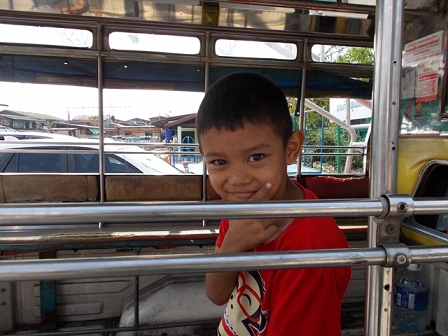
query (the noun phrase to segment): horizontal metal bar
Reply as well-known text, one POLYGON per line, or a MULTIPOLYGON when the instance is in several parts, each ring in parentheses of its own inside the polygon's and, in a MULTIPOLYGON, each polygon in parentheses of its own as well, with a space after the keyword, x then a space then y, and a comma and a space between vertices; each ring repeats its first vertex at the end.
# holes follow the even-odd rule
POLYGON ((366 145, 303 145, 302 149, 313 149, 317 150, 322 149, 357 149, 362 150, 366 149, 366 145))
MULTIPOLYGON (((98 278, 105 277, 168 274, 185 274, 228 271, 233 270, 252 270, 298 268, 325 267, 336 267, 360 265, 385 265, 387 258, 386 250, 382 248, 346 249, 296 251, 265 253, 218 254, 184 255, 175 256, 171 255, 112 257, 98 258, 27 260, 1 261, 0 281, 57 280, 65 279, 82 278, 86 276, 98 278)), ((448 246, 435 248, 421 247, 409 247, 412 262, 425 262, 448 261, 448 246)))
POLYGON ((216 322, 216 319, 204 319, 200 320, 181 322, 160 323, 135 327, 137 326, 123 327, 107 327, 103 328, 94 326, 90 329, 82 328, 83 329, 63 330, 58 330, 49 332, 37 331, 36 332, 26 331, 26 336, 69 336, 80 335, 84 336, 91 335, 112 335, 129 332, 128 334, 136 334, 131 332, 160 329, 190 326, 205 325, 211 325, 216 322))
MULTIPOLYGON (((363 153, 341 153, 332 152, 328 153, 302 153, 302 156, 325 157, 331 157, 344 156, 342 157, 351 156, 365 156, 365 154, 363 153)), ((183 153, 185 153, 184 151, 183 153)))
MULTIPOLYGON (((2 153, 37 153, 60 154, 99 154, 99 149, 45 149, 11 148, 2 149, 2 153)), ((113 150, 108 150, 108 149, 103 152, 107 154, 130 154, 145 155, 150 154, 157 155, 161 154, 180 155, 200 155, 200 152, 196 151, 149 151, 113 150)), ((52 146, 52 144, 48 146, 52 146)), ((142 146, 142 144, 139 145, 142 146)))
POLYGON ((448 235, 444 233, 417 223, 403 223, 401 228, 404 228, 418 235, 423 235, 431 240, 437 242, 434 244, 441 245, 448 245, 448 235))
POLYGON ((448 262, 448 246, 413 246, 409 247, 411 254, 411 263, 421 263, 444 262, 448 262))
MULTIPOLYGON (((338 200, 288 201, 278 202, 274 201, 266 202, 242 202, 236 203, 224 202, 181 202, 159 203, 155 202, 125 203, 90 203, 36 204, 0 204, 0 226, 23 225, 74 224, 80 224, 101 222, 106 223, 138 223, 149 222, 209 220, 219 220, 223 218, 233 219, 242 218, 323 217, 327 216, 338 217, 348 217, 381 216, 390 212, 386 204, 379 199, 336 199, 338 200)), ((433 199, 426 198, 422 200, 417 198, 414 202, 414 214, 433 214, 448 213, 448 199, 437 198, 433 199)))
POLYGON ((380 216, 383 212, 383 206, 380 200, 369 199, 343 200, 290 201, 284 202, 241 202, 235 203, 225 202, 209 202, 133 203, 84 203, 44 204, 0 204, 0 226, 52 224, 77 224, 101 222, 106 223, 128 223, 164 221, 218 220, 224 218, 232 219, 239 218, 270 218, 293 217, 323 217, 327 216, 338 217, 380 216))
MULTIPOLYGON (((77 142, 71 141, 65 141, 57 139, 52 139, 51 142, 46 142, 45 139, 37 139, 15 140, 10 139, 6 140, 0 140, 0 143, 11 144, 36 144, 43 145, 41 144, 62 145, 68 146, 75 145, 99 145, 99 141, 93 141, 97 139, 81 138, 75 138, 77 142)), ((186 147, 199 148, 199 143, 185 143, 157 142, 153 142, 145 140, 137 140, 133 141, 105 141, 104 146, 137 146, 148 145, 154 147, 186 147)), ((342 149, 355 149, 364 150, 367 146, 359 145, 305 145, 301 148, 306 149, 320 150, 335 149, 333 150, 342 149)), ((14 132, 10 132, 7 136, 14 137, 14 132)), ((44 135, 47 133, 41 133, 44 135)))
POLYGON ((414 200, 415 209, 415 213, 422 214, 437 214, 435 215, 441 214, 448 213, 448 198, 426 198, 415 197, 414 200), (417 210, 418 207, 418 212, 417 210))

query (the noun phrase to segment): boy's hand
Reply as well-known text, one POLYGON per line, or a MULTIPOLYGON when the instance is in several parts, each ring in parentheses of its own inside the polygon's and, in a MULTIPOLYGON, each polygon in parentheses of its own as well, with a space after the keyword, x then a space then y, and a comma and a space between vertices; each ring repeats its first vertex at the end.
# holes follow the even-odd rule
MULTIPOLYGON (((269 240, 277 231, 279 226, 284 223, 284 219, 280 218, 275 219, 252 219, 230 220, 229 223, 229 227, 219 252, 231 253, 244 252, 263 244, 269 240)), ((267 200, 267 196, 272 185, 268 183, 260 189, 249 201, 260 201, 267 200)))

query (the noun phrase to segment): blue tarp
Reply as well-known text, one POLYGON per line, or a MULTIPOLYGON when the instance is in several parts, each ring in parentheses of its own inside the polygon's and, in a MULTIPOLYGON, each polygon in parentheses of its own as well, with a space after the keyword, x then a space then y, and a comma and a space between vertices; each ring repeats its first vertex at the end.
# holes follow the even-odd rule
MULTIPOLYGON (((112 88, 119 83, 124 87, 144 87, 178 91, 190 91, 203 92, 205 87, 204 78, 204 65, 193 65, 162 63, 111 61, 105 61, 103 68, 105 87, 112 88)), ((97 82, 97 61, 89 59, 71 59, 59 57, 11 55, 2 55, 0 59, 0 81, 9 82, 36 83, 49 83, 49 77, 55 77, 53 83, 86 86, 95 86, 97 82)), ((306 90, 322 91, 322 97, 326 96, 324 91, 337 92, 342 96, 354 98, 371 99, 372 91, 372 83, 358 80, 352 78, 315 70, 307 70, 306 90)), ((283 89, 298 96, 301 91, 302 70, 249 68, 239 67, 224 67, 210 66, 210 79, 211 83, 223 76, 232 72, 251 71, 268 77, 283 89)))

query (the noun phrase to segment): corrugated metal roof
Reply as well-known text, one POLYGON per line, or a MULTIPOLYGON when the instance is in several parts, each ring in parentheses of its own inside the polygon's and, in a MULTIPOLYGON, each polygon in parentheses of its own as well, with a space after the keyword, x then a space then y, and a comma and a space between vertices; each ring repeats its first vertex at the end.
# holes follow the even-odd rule
POLYGON ((0 117, 3 117, 9 119, 16 120, 33 121, 39 121, 39 119, 31 118, 31 117, 15 115, 7 114, 0 114, 0 117))

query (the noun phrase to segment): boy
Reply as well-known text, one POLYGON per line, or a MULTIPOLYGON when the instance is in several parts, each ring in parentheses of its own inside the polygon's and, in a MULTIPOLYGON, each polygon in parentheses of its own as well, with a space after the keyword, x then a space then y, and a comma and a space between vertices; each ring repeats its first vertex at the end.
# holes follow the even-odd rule
MULTIPOLYGON (((315 195, 290 179, 287 174, 287 166, 297 161, 304 139, 303 134, 299 131, 292 132, 292 123, 285 95, 277 86, 262 76, 249 73, 236 73, 227 76, 216 82, 206 94, 198 110, 196 121, 200 150, 206 163, 211 184, 224 201, 237 202, 241 201, 290 200, 316 199, 315 195)), ((218 335, 321 336, 341 335, 340 326, 341 302, 350 278, 350 268, 305 268, 295 269, 212 273, 206 274, 206 294, 211 301, 218 305, 228 304, 218 328, 218 335)), ((346 239, 332 218, 281 218, 268 219, 221 220, 215 253, 282 251, 341 248, 348 248, 346 239)))

